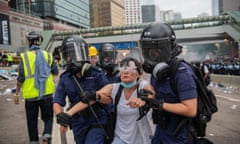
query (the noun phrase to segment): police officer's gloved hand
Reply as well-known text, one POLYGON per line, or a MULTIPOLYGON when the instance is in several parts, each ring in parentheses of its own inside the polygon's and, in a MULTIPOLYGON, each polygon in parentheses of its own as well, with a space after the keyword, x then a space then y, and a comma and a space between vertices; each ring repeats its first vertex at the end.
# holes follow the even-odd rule
POLYGON ((61 112, 60 113, 56 115, 57 121, 57 123, 63 126, 67 126, 71 124, 72 117, 67 114, 68 113, 61 112))
POLYGON ((81 100, 82 102, 87 104, 89 101, 96 101, 96 91, 85 91, 80 93, 81 100))
POLYGON ((160 101, 156 99, 145 97, 147 96, 140 96, 141 99, 146 102, 146 105, 152 108, 160 111, 163 110, 163 101, 160 101))
POLYGON ((139 97, 148 97, 149 94, 154 94, 150 91, 145 89, 140 89, 139 92, 139 97))

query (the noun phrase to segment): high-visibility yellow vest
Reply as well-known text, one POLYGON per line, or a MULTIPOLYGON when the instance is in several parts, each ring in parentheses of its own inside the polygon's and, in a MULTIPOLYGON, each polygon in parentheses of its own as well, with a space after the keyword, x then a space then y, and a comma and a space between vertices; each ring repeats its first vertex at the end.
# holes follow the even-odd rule
MULTIPOLYGON (((22 95, 24 99, 28 99, 37 98, 39 95, 39 90, 34 87, 34 81, 35 65, 36 55, 36 51, 27 51, 29 52, 21 53, 21 57, 23 64, 25 80, 22 85, 22 95)), ((50 74, 46 81, 46 86, 44 95, 48 95, 53 93, 55 88, 55 87, 52 74, 50 72, 50 74)), ((51 67, 53 60, 52 56, 47 53, 47 52, 43 50, 43 55, 45 60, 49 65, 51 67)))
POLYGON ((8 54, 7 56, 7 60, 8 62, 12 62, 13 60, 13 58, 11 54, 8 54))

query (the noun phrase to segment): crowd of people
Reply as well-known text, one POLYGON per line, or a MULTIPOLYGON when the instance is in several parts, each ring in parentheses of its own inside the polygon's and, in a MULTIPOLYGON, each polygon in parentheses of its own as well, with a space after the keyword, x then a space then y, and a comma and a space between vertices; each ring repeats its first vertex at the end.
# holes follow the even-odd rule
POLYGON ((3 67, 8 67, 12 65, 13 63, 13 57, 12 53, 7 51, 1 50, 0 53, 0 66, 3 67))
MULTIPOLYGON (((191 68, 186 64, 181 62, 177 68, 176 73, 175 80, 177 88, 177 93, 170 87, 170 70, 175 60, 182 50, 182 46, 177 43, 175 33, 171 26, 166 23, 154 22, 145 27, 140 37, 140 43, 144 60, 143 64, 134 58, 126 57, 118 64, 116 59, 117 55, 117 51, 111 43, 105 43, 98 51, 94 46, 90 46, 88 50, 88 60, 76 61, 69 61, 64 72, 59 76, 59 80, 55 89, 53 78, 54 75, 58 75, 58 68, 51 55, 45 51, 41 50, 39 46, 43 38, 39 33, 33 32, 28 34, 29 47, 29 51, 21 54, 21 61, 19 65, 19 75, 17 79, 17 87, 14 102, 18 105, 20 93, 25 100, 25 106, 27 121, 28 132, 30 144, 39 144, 39 139, 37 123, 38 119, 38 110, 40 107, 41 113, 41 117, 44 123, 44 129, 42 133, 42 139, 44 143, 51 144, 52 133, 53 117, 56 116, 57 122, 60 126, 61 133, 65 133, 70 128, 73 133, 76 144, 102 144, 106 143, 106 131, 104 127, 107 123, 109 113, 115 112, 115 122, 112 140, 107 142, 114 144, 170 144, 186 144, 197 143, 197 138, 191 133, 195 132, 190 128, 190 123, 179 123, 183 117, 195 118, 197 111, 197 89, 194 79, 195 75, 191 68), (143 72, 151 74, 150 81, 146 81, 140 78, 143 72), (177 134, 173 132, 182 125, 177 134), (67 111, 64 111, 64 107, 68 107, 67 111)), ((209 66, 209 71, 212 72, 213 68, 209 66)))
POLYGON ((207 62, 204 64, 206 64, 208 68, 210 73, 213 74, 217 74, 234 75, 240 75, 240 59, 238 58, 221 57, 218 57, 217 59, 211 62, 207 62))

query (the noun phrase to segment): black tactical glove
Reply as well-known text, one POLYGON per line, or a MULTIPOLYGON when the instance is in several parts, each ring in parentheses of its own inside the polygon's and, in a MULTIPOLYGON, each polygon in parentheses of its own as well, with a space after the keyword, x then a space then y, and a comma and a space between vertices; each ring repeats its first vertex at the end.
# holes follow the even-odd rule
POLYGON ((60 113, 56 115, 57 121, 57 123, 63 126, 67 126, 71 124, 71 120, 72 120, 71 116, 70 116, 67 114, 63 112, 60 113))
POLYGON ((81 101, 86 104, 88 104, 89 101, 96 101, 96 91, 85 91, 80 93, 81 101))
MULTIPOLYGON (((138 119, 137 120, 137 121, 140 120, 147 114, 151 107, 147 104, 143 105, 145 106, 139 108, 139 114, 140 114, 138 119)), ((149 91, 144 89, 140 89, 138 93, 138 97, 140 98, 145 97, 147 98, 149 94, 151 94, 153 93, 149 91)))
POLYGON ((141 89, 139 92, 139 98, 140 98, 147 103, 146 104, 144 107, 152 107, 150 108, 161 110, 159 111, 163 110, 163 101, 160 101, 156 99, 146 97, 150 94, 151 94, 153 93, 149 91, 144 89, 141 89))
POLYGON ((154 94, 150 91, 145 89, 140 89, 139 92, 139 97, 148 97, 149 94, 154 94))

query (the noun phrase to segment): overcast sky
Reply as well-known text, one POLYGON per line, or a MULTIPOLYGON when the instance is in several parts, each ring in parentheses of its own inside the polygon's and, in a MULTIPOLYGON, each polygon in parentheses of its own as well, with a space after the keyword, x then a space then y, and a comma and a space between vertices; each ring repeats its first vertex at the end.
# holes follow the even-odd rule
POLYGON ((211 6, 211 1, 213 0, 154 0, 159 6, 160 10, 173 10, 175 12, 181 12, 182 16, 182 18, 188 18, 197 17, 199 14, 203 13, 207 13, 211 16, 212 15, 211 6))

